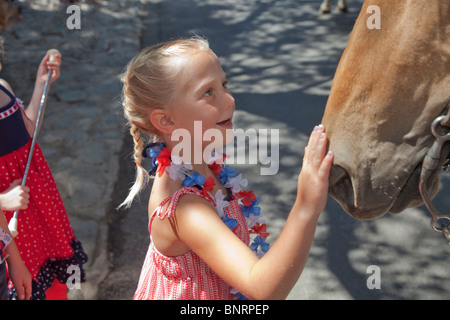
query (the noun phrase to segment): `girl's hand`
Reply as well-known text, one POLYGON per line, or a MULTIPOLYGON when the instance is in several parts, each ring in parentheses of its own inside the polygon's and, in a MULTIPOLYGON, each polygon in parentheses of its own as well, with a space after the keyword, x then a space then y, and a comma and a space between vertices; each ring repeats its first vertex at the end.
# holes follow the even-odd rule
POLYGON ((318 215, 324 210, 328 196, 329 176, 330 169, 333 161, 334 156, 331 151, 326 154, 327 144, 327 139, 323 125, 320 125, 315 127, 311 135, 307 146, 305 150, 302 169, 299 175, 298 182, 298 190, 296 204, 301 206, 307 212, 318 215))
POLYGON ((48 71, 51 70, 49 84, 51 84, 56 81, 59 77, 60 75, 61 57, 59 54, 55 54, 55 57, 53 61, 50 61, 50 56, 48 52, 42 60, 38 68, 36 79, 38 81, 42 81, 42 84, 45 84, 48 75, 48 71))
POLYGON ((8 266, 8 272, 12 282, 13 282, 19 300, 29 300, 32 292, 32 277, 30 273, 21 259, 17 250, 17 255, 13 256, 7 258, 8 266))
POLYGON ((14 180, 10 187, 4 192, 0 196, 0 208, 9 211, 11 211, 27 209, 29 201, 30 195, 29 193, 30 191, 29 187, 25 186, 21 186, 21 181, 19 178, 18 180, 14 180))

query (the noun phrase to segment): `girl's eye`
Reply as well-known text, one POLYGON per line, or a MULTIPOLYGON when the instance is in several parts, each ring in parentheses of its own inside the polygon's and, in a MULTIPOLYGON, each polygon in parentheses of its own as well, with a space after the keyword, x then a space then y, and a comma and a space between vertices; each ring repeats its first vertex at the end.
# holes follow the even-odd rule
POLYGON ((212 88, 209 88, 204 94, 204 96, 211 96, 213 91, 212 88))
MULTIPOLYGON (((213 92, 213 88, 209 88, 204 94, 204 96, 212 96, 213 92)), ((222 85, 224 87, 222 88, 228 89, 228 81, 224 81, 222 85)))

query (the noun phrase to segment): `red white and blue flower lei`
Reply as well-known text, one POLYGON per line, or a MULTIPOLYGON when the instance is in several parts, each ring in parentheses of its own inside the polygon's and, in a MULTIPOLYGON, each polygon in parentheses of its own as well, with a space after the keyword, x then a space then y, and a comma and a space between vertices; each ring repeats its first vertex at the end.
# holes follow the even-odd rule
MULTIPOLYGON (((238 199, 242 213, 246 219, 248 229, 251 235, 251 240, 250 249, 260 258, 269 250, 270 244, 265 241, 270 234, 266 231, 266 225, 261 208, 259 206, 260 200, 255 195, 253 191, 244 191, 240 189, 248 185, 247 179, 242 179, 242 174, 238 174, 236 169, 223 164, 223 156, 220 160, 217 155, 212 155, 211 160, 208 165, 212 172, 229 191, 238 199)), ((143 155, 146 158, 151 159, 153 168, 149 172, 150 175, 162 175, 165 170, 173 180, 182 179, 182 185, 187 187, 198 186, 202 191, 204 196, 214 201, 216 205, 216 209, 223 222, 232 230, 237 227, 237 220, 229 218, 225 209, 228 205, 227 196, 222 194, 221 190, 217 191, 214 197, 210 194, 216 182, 213 177, 204 178, 204 176, 193 170, 192 165, 188 164, 182 164, 180 159, 171 156, 170 150, 162 143, 151 143, 144 148, 143 155)))
POLYGON ((6 252, 6 248, 12 239, 11 238, 0 226, 0 264, 1 264, 5 261, 8 256, 8 255, 6 252))

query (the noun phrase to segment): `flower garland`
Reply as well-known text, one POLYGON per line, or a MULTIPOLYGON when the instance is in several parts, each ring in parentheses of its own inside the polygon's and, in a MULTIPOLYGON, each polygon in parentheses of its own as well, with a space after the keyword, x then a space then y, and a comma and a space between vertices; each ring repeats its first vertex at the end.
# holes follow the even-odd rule
POLYGON ((5 250, 8 245, 12 239, 11 238, 0 226, 0 264, 1 264, 5 261, 8 256, 8 255, 5 250))
MULTIPOLYGON (((230 230, 236 228, 238 224, 236 220, 229 217, 226 211, 228 204, 221 190, 217 191, 213 198, 210 193, 215 185, 213 176, 206 178, 194 170, 191 164, 181 164, 180 159, 173 157, 169 149, 161 142, 148 144, 143 151, 143 157, 151 159, 153 167, 149 172, 150 175, 161 175, 166 171, 173 180, 182 179, 182 185, 188 187, 197 186, 201 188, 204 197, 214 200, 216 205, 216 209, 220 217, 230 230)), ((244 191, 240 189, 248 184, 247 179, 243 179, 241 174, 238 175, 236 168, 230 169, 228 165, 220 164, 216 161, 213 161, 208 165, 214 174, 227 189, 231 190, 232 194, 239 200, 242 213, 246 220, 248 229, 253 238, 249 247, 260 258, 269 250, 270 244, 265 241, 270 234, 266 231, 266 223, 259 205, 260 201, 252 191, 244 191)))

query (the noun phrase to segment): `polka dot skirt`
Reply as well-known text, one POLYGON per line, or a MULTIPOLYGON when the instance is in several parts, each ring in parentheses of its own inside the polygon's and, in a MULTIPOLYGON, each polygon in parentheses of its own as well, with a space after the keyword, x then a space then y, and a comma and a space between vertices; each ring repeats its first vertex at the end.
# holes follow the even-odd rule
MULTIPOLYGON (((80 267, 82 277, 81 281, 85 281, 82 265, 87 262, 87 256, 84 252, 80 242, 75 238, 61 198, 49 167, 38 144, 36 143, 26 183, 30 190, 30 202, 26 210, 21 210, 18 215, 18 234, 15 240, 26 266, 32 275, 33 279, 33 290, 32 299, 45 299, 45 290, 50 287, 54 279, 58 279, 61 283, 65 283, 71 274, 66 272, 69 266, 76 265, 80 267)), ((31 139, 28 144, 12 153, 0 157, 0 192, 6 191, 15 179, 22 179, 25 169, 31 144, 31 139)), ((4 211, 8 222, 13 215, 12 211, 4 211)))

